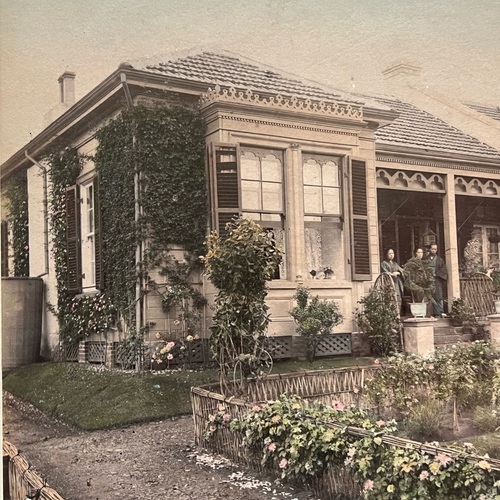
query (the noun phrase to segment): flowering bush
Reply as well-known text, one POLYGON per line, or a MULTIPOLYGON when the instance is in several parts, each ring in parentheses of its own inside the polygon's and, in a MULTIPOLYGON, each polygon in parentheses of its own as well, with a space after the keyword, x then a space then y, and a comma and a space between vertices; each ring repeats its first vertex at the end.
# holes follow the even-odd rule
MULTIPOLYGON (((299 397, 284 395, 279 400, 260 405, 255 405, 243 419, 230 419, 230 429, 244 433, 244 444, 256 451, 260 451, 262 465, 275 470, 281 477, 305 484, 318 477, 330 466, 348 467, 361 486, 359 492, 366 499, 408 500, 430 498, 437 500, 452 499, 491 499, 500 494, 500 481, 487 459, 469 455, 476 450, 469 444, 455 447, 448 452, 430 446, 426 452, 416 443, 408 442, 405 447, 398 447, 390 437, 397 429, 394 421, 375 420, 362 410, 351 407, 347 408, 338 401, 329 406, 314 403, 308 406, 299 397), (348 426, 354 426, 363 430, 354 432, 348 426)), ((218 426, 213 425, 214 433, 218 426)))
POLYGON ((203 436, 206 440, 210 440, 219 428, 224 426, 228 427, 231 421, 233 420, 228 408, 222 403, 218 405, 216 414, 209 415, 207 424, 206 424, 203 436))
POLYGON ((191 363, 198 350, 196 344, 201 341, 200 336, 188 334, 174 341, 164 337, 160 332, 156 332, 156 339, 162 339, 161 343, 157 345, 152 357, 152 363, 157 365, 166 364, 167 368, 173 363, 173 364, 185 366, 191 363))

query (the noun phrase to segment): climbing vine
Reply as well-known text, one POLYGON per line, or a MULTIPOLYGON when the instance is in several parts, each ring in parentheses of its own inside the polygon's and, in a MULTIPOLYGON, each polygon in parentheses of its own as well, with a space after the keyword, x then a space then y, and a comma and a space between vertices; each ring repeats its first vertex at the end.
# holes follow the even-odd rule
POLYGON ((146 283, 142 293, 156 292, 160 294, 165 311, 182 303, 184 314, 191 309, 200 309, 205 301, 190 283, 190 275, 200 267, 199 255, 203 252, 207 211, 205 169, 205 144, 203 123, 195 111, 179 106, 153 108, 138 106, 123 113, 95 133, 99 143, 94 160, 99 179, 103 244, 103 265, 106 290, 131 335, 140 335, 135 330, 135 288, 138 276, 146 283), (137 220, 134 204, 136 197, 134 176, 139 175, 141 213, 137 220), (166 276, 167 285, 159 286, 148 276, 151 269, 158 269, 161 275, 166 276), (180 246, 186 251, 181 262, 167 252, 173 245, 180 246), (135 256, 137 245, 142 243, 144 251, 140 269, 136 269, 135 256))
POLYGON ((12 246, 14 266, 14 276, 19 277, 24 277, 29 276, 29 242, 28 201, 27 182, 26 171, 12 177, 7 184, 7 209, 11 218, 12 236, 12 246))
POLYGON ((68 272, 67 259, 65 194, 67 187, 75 184, 86 159, 73 150, 57 151, 49 156, 51 188, 49 201, 52 237, 52 253, 55 261, 58 296, 57 307, 50 306, 59 321, 61 337, 73 341, 78 341, 93 333, 104 333, 118 319, 123 330, 135 339, 130 345, 139 346, 146 328, 137 332, 135 326, 136 284, 139 277, 145 283, 140 293, 147 293, 154 289, 160 294, 166 310, 179 304, 176 297, 168 297, 175 291, 182 293, 184 302, 188 299, 194 308, 201 308, 205 301, 189 282, 189 274, 201 264, 198 257, 202 253, 206 222, 206 198, 204 152, 204 128, 196 112, 179 106, 167 108, 150 108, 139 106, 118 115, 95 133, 98 144, 94 160, 98 183, 102 244, 102 265, 104 277, 104 291, 90 296, 75 296, 68 293, 67 282, 68 272), (147 273, 156 268, 167 278, 168 284, 162 289, 147 284, 154 283, 147 273), (185 265, 170 257, 168 250, 170 245, 180 245, 186 250, 185 265), (143 256, 140 268, 136 266, 136 248, 140 243, 143 247, 143 256), (140 213, 136 214, 137 188, 140 193, 140 213))

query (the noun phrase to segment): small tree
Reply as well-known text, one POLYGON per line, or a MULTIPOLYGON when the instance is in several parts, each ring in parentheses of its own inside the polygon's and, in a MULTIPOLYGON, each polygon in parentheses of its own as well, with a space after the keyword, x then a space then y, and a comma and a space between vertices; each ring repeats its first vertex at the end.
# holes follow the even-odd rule
POLYGON ((290 313, 297 325, 297 332, 302 336, 306 338, 307 352, 306 350, 307 359, 310 363, 314 360, 317 347, 322 336, 331 333, 331 329, 342 321, 343 317, 338 308, 337 303, 319 299, 318 295, 310 299, 310 293, 309 288, 299 285, 296 293, 293 298, 296 300, 297 304, 290 312, 290 313))
POLYGON ((257 347, 265 334, 269 323, 268 306, 264 303, 267 292, 267 281, 271 279, 280 263, 282 258, 281 252, 272 236, 261 226, 251 220, 240 218, 227 224, 228 237, 222 239, 216 232, 212 232, 207 241, 208 250, 204 260, 208 276, 219 291, 216 299, 211 338, 211 350, 219 365, 221 388, 227 388, 227 377, 237 362, 248 360, 253 362, 257 347))

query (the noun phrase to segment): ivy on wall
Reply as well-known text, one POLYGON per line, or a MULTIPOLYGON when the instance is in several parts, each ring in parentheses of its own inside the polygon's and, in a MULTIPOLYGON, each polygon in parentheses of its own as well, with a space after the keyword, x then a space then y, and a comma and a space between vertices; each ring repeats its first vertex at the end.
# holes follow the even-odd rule
POLYGON ((7 202, 7 208, 10 218, 12 230, 12 246, 14 270, 14 276, 19 277, 25 277, 29 276, 29 233, 28 210, 28 201, 27 178, 25 171, 15 175, 8 181, 6 194, 7 202))
POLYGON ((138 337, 142 332, 135 332, 136 283, 139 276, 148 282, 148 271, 154 268, 167 277, 169 282, 182 285, 187 297, 192 300, 195 307, 202 307, 203 301, 189 282, 189 274, 199 266, 199 256, 203 250, 207 212, 204 150, 205 145, 203 124, 195 111, 178 106, 166 108, 149 108, 140 106, 121 113, 94 134, 98 143, 94 161, 99 188, 98 192, 102 237, 102 262, 104 277, 104 290, 94 295, 75 296, 68 293, 67 282, 68 273, 66 231, 66 188, 76 183, 85 159, 71 148, 49 155, 51 189, 49 200, 52 238, 52 252, 55 262, 58 296, 57 307, 49 306, 58 319, 61 338, 75 343, 93 333, 104 334, 119 318, 122 328, 133 337, 138 337), (182 245, 186 252, 185 263, 180 264, 168 254, 168 245, 182 245), (139 176, 141 211, 137 221, 135 213, 135 173, 139 176), (135 251, 141 242, 145 249, 140 267, 136 268, 135 251))
POLYGON ((99 143, 94 160, 99 180, 99 192, 101 212, 103 261, 105 289, 130 333, 139 334, 135 329, 135 287, 138 274, 148 282, 148 271, 158 269, 172 285, 181 286, 196 308, 202 307, 203 302, 190 283, 189 277, 199 264, 198 256, 203 252, 207 216, 204 126, 196 111, 180 106, 154 107, 138 106, 122 113, 95 134, 99 143), (172 259, 167 250, 170 245, 181 245, 186 252, 184 264, 172 259), (135 219, 135 202, 134 179, 136 172, 139 176, 141 213, 136 223, 135 219), (143 242, 144 252, 140 269, 136 269, 135 258, 136 245, 143 242))

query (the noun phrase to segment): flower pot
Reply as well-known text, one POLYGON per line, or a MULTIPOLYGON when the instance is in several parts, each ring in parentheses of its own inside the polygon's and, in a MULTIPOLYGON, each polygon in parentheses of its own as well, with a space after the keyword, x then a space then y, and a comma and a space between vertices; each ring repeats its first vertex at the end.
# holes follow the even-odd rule
POLYGON ((415 303, 410 303, 410 310, 412 314, 415 318, 422 318, 426 317, 427 305, 427 303, 423 302, 419 302, 415 303))

